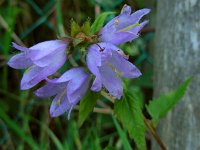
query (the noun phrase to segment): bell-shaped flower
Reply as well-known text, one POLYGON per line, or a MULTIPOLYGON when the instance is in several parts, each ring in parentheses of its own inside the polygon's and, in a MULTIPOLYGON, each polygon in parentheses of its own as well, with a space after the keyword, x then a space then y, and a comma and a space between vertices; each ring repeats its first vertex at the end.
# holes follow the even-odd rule
POLYGON ((150 12, 150 9, 146 9, 146 8, 139 10, 131 14, 131 7, 127 5, 126 5, 122 8, 121 13, 119 16, 117 16, 110 21, 100 30, 99 35, 100 33, 100 38, 99 40, 103 42, 109 42, 115 45, 123 44, 124 43, 129 42, 138 37, 139 36, 138 32, 148 23, 148 21, 144 21, 141 23, 139 23, 139 22, 142 17, 150 12))
POLYGON ((74 107, 81 99, 85 94, 88 89, 90 81, 90 75, 86 74, 83 67, 77 67, 79 68, 75 68, 71 69, 58 78, 51 80, 47 79, 47 84, 35 91, 35 93, 38 97, 45 98, 49 97, 54 96, 50 109, 50 114, 52 117, 56 117, 61 115, 66 112, 68 113, 68 120, 70 117, 70 113, 71 111, 74 107))
POLYGON ((126 78, 135 78, 140 77, 141 73, 132 63, 127 60, 128 58, 123 53, 123 51, 114 45, 110 43, 99 43, 97 44, 93 44, 93 45, 89 47, 87 57, 86 59, 87 65, 90 70, 96 77, 92 85, 91 90, 96 91, 96 92, 101 90, 103 85, 107 90, 108 90, 110 94, 114 96, 118 99, 120 99, 123 93, 123 87, 122 82, 120 78, 120 76, 122 76, 126 78))
POLYGON ((34 86, 38 83, 43 80, 48 76, 51 75, 57 71, 65 62, 67 58, 66 55, 66 51, 67 43, 61 40, 50 40, 52 41, 47 41, 39 43, 29 48, 17 45, 18 44, 13 43, 13 47, 22 52, 20 53, 15 55, 8 61, 8 65, 13 68, 18 69, 24 69, 28 68, 25 72, 22 78, 21 83, 21 89, 23 90, 28 89, 34 86))

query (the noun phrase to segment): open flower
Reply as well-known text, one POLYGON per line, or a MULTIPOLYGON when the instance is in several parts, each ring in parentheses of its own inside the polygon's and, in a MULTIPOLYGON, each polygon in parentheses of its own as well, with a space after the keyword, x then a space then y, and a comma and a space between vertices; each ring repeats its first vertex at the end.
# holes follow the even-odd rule
POLYGON ((131 7, 127 5, 126 5, 122 8, 121 13, 119 16, 117 16, 110 21, 101 29, 100 34, 100 41, 105 42, 109 42, 116 45, 122 44, 131 41, 139 36, 138 33, 148 22, 149 21, 145 21, 141 23, 139 23, 139 22, 142 17, 150 12, 150 9, 142 9, 135 12, 131 14, 131 7))
POLYGON ((128 61, 126 56, 122 54, 122 50, 110 43, 100 43, 96 44, 93 44, 93 45, 89 47, 87 56, 86 61, 87 61, 87 65, 90 70, 96 77, 91 88, 94 91, 100 91, 103 85, 109 92, 109 93, 119 99, 121 98, 123 91, 123 87, 121 79, 118 77, 122 76, 128 78, 135 78, 140 77, 141 73, 133 64, 128 61))
POLYGON ((90 77, 86 72, 85 74, 84 68, 80 67, 76 68, 71 69, 63 74, 63 75, 56 79, 51 80, 47 79, 47 84, 44 86, 38 89, 35 93, 38 97, 46 98, 48 97, 55 96, 52 102, 50 109, 50 114, 52 117, 56 117, 66 112, 68 113, 68 120, 70 117, 70 113, 73 108, 81 99, 85 94, 88 89, 89 85, 90 77))
POLYGON ((8 65, 13 68, 18 69, 24 69, 28 68, 25 72, 21 81, 21 89, 23 90, 28 89, 34 86, 38 83, 43 80, 48 76, 51 75, 57 71, 65 62, 67 58, 66 57, 66 51, 67 43, 63 41, 59 40, 50 40, 52 41, 47 41, 39 43, 29 48, 17 45, 18 44, 13 43, 13 47, 22 52, 20 53, 15 55, 9 60, 8 65))

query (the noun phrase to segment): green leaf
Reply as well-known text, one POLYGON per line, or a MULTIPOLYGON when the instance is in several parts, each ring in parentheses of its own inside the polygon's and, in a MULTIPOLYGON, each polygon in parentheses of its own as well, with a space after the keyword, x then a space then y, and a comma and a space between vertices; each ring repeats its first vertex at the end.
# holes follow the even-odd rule
POLYGON ((146 130, 143 118, 143 116, 139 100, 137 96, 132 94, 131 92, 124 90, 124 95, 121 100, 117 101, 115 101, 114 107, 114 111, 118 118, 126 129, 127 129, 131 138, 133 138, 137 146, 138 150, 146 150, 145 131, 146 130))
POLYGON ((131 150, 132 149, 127 138, 126 133, 127 132, 124 132, 122 128, 120 126, 116 119, 112 116, 112 118, 118 133, 122 142, 124 149, 125 150, 131 150))
POLYGON ((172 91, 167 94, 163 95, 158 98, 156 98, 151 101, 150 101, 149 105, 146 105, 147 110, 150 115, 151 115, 153 124, 156 125, 160 119, 164 117, 167 113, 169 111, 174 107, 177 102, 181 100, 181 99, 184 95, 190 82, 191 82, 192 78, 190 78, 188 79, 180 85, 179 84, 178 88, 173 91, 172 91))
POLYGON ((116 12, 106 12, 102 13, 98 16, 97 17, 91 27, 92 34, 93 33, 97 33, 103 25, 108 15, 114 14, 116 12))
POLYGON ((75 37, 80 31, 81 33, 81 28, 73 19, 71 22, 71 37, 75 37))
POLYGON ((84 122, 85 120, 88 116, 90 112, 92 112, 93 109, 99 96, 100 95, 96 93, 91 91, 88 91, 81 101, 80 100, 79 111, 79 118, 78 123, 79 121, 79 126, 81 126, 84 122))
POLYGON ((56 2, 56 12, 57 26, 57 31, 58 35, 62 37, 65 36, 65 33, 63 24, 62 13, 63 15, 62 10, 61 6, 62 8, 61 4, 62 5, 61 3, 63 3, 59 0, 57 1, 56 2))

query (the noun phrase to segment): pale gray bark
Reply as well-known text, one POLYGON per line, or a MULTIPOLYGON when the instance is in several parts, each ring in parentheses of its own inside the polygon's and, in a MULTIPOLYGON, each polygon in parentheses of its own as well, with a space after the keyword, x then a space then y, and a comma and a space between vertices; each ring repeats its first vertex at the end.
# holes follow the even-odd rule
MULTIPOLYGON (((168 150, 200 150, 200 0, 157 0, 157 13, 156 36, 155 44, 156 46, 154 53, 154 76, 155 74, 154 83, 155 87, 154 96, 156 97, 163 93, 167 92, 175 88, 182 82, 191 76, 195 76, 185 96, 180 103, 178 103, 174 109, 168 114, 166 118, 162 120, 158 127, 158 132, 166 146, 168 150)), ((152 150, 160 149, 157 144, 153 142, 152 150)))

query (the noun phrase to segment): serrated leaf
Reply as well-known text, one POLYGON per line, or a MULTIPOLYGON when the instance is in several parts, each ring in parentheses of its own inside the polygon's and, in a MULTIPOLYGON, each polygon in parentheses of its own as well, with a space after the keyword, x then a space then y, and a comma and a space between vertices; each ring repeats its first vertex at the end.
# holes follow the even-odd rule
POLYGON ((118 119, 120 120, 124 127, 125 128, 127 129, 129 134, 131 138, 133 138, 137 146, 138 150, 146 150, 145 131, 146 130, 143 118, 143 116, 139 100, 137 96, 128 91, 125 91, 122 99, 118 101, 115 101, 114 107, 114 111, 117 116, 118 119))
POLYGON ((105 21, 108 15, 114 14, 116 12, 105 12, 103 13, 102 13, 98 16, 97 17, 91 27, 92 34, 93 33, 97 33, 104 24, 105 21))
POLYGON ((88 91, 81 101, 80 100, 79 111, 79 117, 78 122, 80 127, 84 122, 85 120, 88 116, 91 111, 92 113, 92 109, 93 110, 97 100, 99 96, 99 94, 91 91, 88 91))
POLYGON ((156 98, 151 101, 150 101, 149 105, 146 105, 147 110, 150 115, 151 115, 153 124, 156 125, 160 119, 164 117, 167 113, 169 111, 174 107, 177 102, 181 100, 181 99, 184 95, 190 82, 191 82, 192 78, 190 78, 188 79, 180 85, 179 84, 178 88, 173 91, 172 91, 167 94, 163 95, 158 98, 156 98))
POLYGON ((71 37, 75 37, 80 31, 81 33, 81 28, 73 19, 71 22, 71 37))

